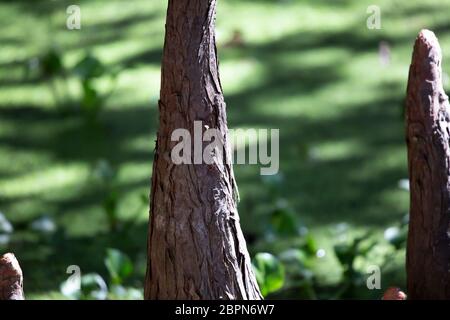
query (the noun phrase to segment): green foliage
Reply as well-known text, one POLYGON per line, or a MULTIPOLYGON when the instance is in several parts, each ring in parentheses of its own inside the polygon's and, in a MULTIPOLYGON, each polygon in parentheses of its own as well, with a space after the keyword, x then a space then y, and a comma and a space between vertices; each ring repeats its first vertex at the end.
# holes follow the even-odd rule
POLYGON ((107 71, 105 66, 101 62, 101 61, 90 53, 87 53, 75 66, 73 70, 74 74, 79 77, 83 81, 90 81, 97 78, 101 77, 106 74, 107 71))
POLYGON ((341 287, 337 295, 338 298, 341 297, 345 298, 353 296, 357 287, 362 286, 365 282, 366 278, 366 274, 355 267, 355 260, 358 258, 362 259, 366 258, 372 249, 376 246, 376 242, 371 236, 371 232, 366 232, 359 236, 350 237, 345 240, 340 242, 334 246, 334 252, 343 268, 343 273, 341 281, 341 287))
POLYGON ((95 165, 93 169, 92 175, 94 180, 97 184, 103 195, 102 205, 108 224, 110 231, 117 231, 119 227, 120 222, 118 208, 119 203, 120 199, 119 193, 116 184, 117 184, 116 179, 117 179, 116 172, 109 162, 104 159, 100 159, 95 165))
POLYGON ((62 52, 53 47, 41 55, 29 60, 25 74, 26 78, 30 78, 37 77, 46 80, 53 97, 55 103, 59 108, 66 104, 65 99, 70 99, 70 95, 67 84, 67 71, 64 65, 62 52))
POLYGON ((91 124, 96 122, 97 118, 107 99, 113 92, 118 71, 117 68, 105 66, 99 59, 89 52, 84 55, 72 69, 65 69, 63 62, 63 53, 53 47, 42 55, 31 61, 26 70, 27 77, 32 76, 37 71, 37 75, 42 78, 47 80, 55 102, 57 106, 62 107, 73 104, 72 98, 68 86, 68 82, 71 77, 78 79, 81 93, 77 103, 85 119, 91 124), (105 92, 101 91, 97 83, 101 79, 108 79, 110 83, 109 89, 105 92))
POLYGON ((44 54, 39 58, 39 63, 41 75, 46 78, 52 78, 63 75, 65 70, 63 65, 61 53, 54 48, 53 48, 44 54))
POLYGON ((107 250, 107 254, 104 262, 107 269, 110 275, 112 284, 119 285, 123 283, 125 279, 129 277, 133 272, 133 265, 129 257, 120 251, 116 249, 109 248, 107 250))
POLYGON ((104 280, 99 274, 95 273, 87 273, 89 274, 82 275, 79 279, 70 277, 62 283, 60 287, 61 293, 65 296, 70 299, 77 300, 103 300, 107 298, 108 292, 107 284, 104 280))
POLYGON ((271 224, 273 228, 275 233, 280 236, 286 236, 286 237, 298 235, 299 230, 299 226, 296 214, 292 211, 285 207, 278 207, 273 210, 271 217, 271 224))
POLYGON ((304 239, 305 240, 304 244, 304 248, 306 252, 310 255, 314 255, 317 253, 318 249, 317 243, 314 237, 309 233, 308 233, 304 239))
POLYGON ((285 272, 284 267, 276 257, 269 253, 257 253, 254 258, 253 264, 256 277, 263 296, 265 296, 282 288, 285 280, 285 272))
POLYGON ((285 287, 287 291, 291 290, 297 293, 298 297, 304 299, 316 299, 317 295, 315 287, 315 281, 314 266, 315 254, 310 254, 304 250, 293 248, 281 252, 279 256, 281 263, 285 266, 286 274, 285 287))
POLYGON ((133 263, 127 255, 117 249, 109 248, 106 252, 104 263, 108 271, 110 280, 109 287, 104 278, 97 273, 90 273, 82 275, 78 278, 78 275, 73 275, 61 284, 60 289, 61 293, 67 298, 77 300, 96 300, 113 299, 140 300, 143 298, 142 291, 133 287, 128 287, 124 286, 125 281, 133 274, 133 263))
POLYGON ((280 238, 287 238, 301 235, 305 228, 300 223, 297 212, 294 211, 287 200, 283 198, 280 192, 284 178, 282 173, 277 173, 279 174, 268 176, 262 176, 262 182, 266 189, 270 205, 268 214, 269 220, 266 229, 268 236, 274 236, 280 238))
POLYGON ((80 103, 81 109, 87 120, 91 123, 96 121, 99 113, 103 107, 107 98, 113 91, 112 86, 107 93, 101 93, 95 81, 100 78, 106 76, 110 78, 110 81, 115 82, 117 72, 108 71, 108 69, 100 60, 90 53, 87 53, 74 67, 73 72, 80 80, 82 91, 82 97, 80 103))
POLYGON ((116 231, 118 228, 119 222, 118 211, 119 195, 117 191, 113 189, 108 193, 107 193, 103 201, 102 205, 106 215, 109 227, 111 231, 116 231))

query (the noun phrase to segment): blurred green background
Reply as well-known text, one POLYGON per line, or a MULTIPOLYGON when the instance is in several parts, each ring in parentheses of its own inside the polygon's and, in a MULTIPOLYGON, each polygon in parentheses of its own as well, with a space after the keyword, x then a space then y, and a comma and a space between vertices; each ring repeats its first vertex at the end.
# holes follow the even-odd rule
MULTIPOLYGON (((384 289, 390 286, 405 287, 404 245, 408 208, 407 168, 402 109, 412 48, 416 36, 423 27, 433 30, 440 40, 444 57, 444 84, 449 90, 450 52, 450 0, 425 0, 220 0, 218 4, 217 35, 221 74, 230 128, 280 128, 280 174, 261 178, 258 166, 236 165, 235 171, 241 198, 239 209, 243 228, 261 287, 266 297, 315 299, 380 298, 384 289), (368 5, 378 5, 381 10, 381 30, 369 30, 366 25, 368 5), (381 290, 369 290, 366 285, 370 264, 381 267, 381 290)), ((13 251, 19 259, 25 274, 26 298, 137 298, 141 297, 145 271, 149 189, 158 116, 157 106, 167 1, 154 0, 108 1, 78 0, 81 10, 81 30, 67 30, 66 25, 68 1, 4 1, 0 2, 0 248, 2 252, 13 251), (81 293, 68 285, 66 267, 78 264, 83 276, 81 293)))

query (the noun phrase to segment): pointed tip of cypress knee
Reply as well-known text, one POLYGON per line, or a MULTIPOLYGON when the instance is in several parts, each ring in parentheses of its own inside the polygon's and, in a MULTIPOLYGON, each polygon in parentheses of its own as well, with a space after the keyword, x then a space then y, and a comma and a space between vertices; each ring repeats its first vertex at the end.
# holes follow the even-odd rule
POLYGON ((422 29, 419 33, 416 39, 416 47, 417 47, 423 50, 430 51, 431 49, 439 49, 436 53, 440 53, 440 46, 437 38, 433 31, 426 29, 422 29))
POLYGON ((417 66, 417 68, 421 70, 421 74, 426 77, 431 77, 430 81, 433 80, 437 77, 440 77, 440 72, 434 72, 439 70, 442 58, 442 53, 440 45, 435 33, 427 29, 422 29, 418 35, 415 43, 412 64, 417 66))
POLYGON ((0 257, 0 300, 24 300, 23 287, 23 274, 20 266, 14 254, 12 253, 6 253, 0 257))
MULTIPOLYGON (((415 42, 412 58, 408 83, 408 97, 410 98, 415 96, 426 102, 422 103, 423 104, 436 111, 439 105, 433 103, 429 104, 426 101, 430 97, 437 97, 437 101, 441 99, 440 96, 444 96, 442 81, 442 52, 437 38, 433 31, 424 29, 419 32, 415 42)), ((417 107, 417 103, 409 103, 411 108, 417 107)))
POLYGON ((415 42, 409 76, 406 103, 406 139, 408 151, 408 162, 410 186, 410 213, 406 261, 408 295, 411 300, 424 299, 450 299, 450 274, 448 270, 448 263, 450 259, 450 240, 447 227, 450 223, 448 212, 450 208, 450 176, 449 172, 450 146, 449 132, 450 120, 450 107, 447 96, 443 88, 442 75, 442 52, 437 38, 431 30, 421 30, 415 42))
POLYGON ((425 43, 431 43, 429 44, 437 43, 437 38, 433 31, 426 29, 422 29, 419 33, 417 40, 422 42, 425 43))

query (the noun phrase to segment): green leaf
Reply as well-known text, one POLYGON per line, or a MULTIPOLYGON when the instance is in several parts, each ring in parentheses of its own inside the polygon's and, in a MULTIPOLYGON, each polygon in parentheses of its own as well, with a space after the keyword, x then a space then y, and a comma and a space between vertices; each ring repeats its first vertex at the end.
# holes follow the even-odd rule
POLYGON ((111 190, 107 195, 103 201, 103 207, 105 211, 109 226, 111 231, 115 231, 117 228, 119 224, 118 208, 119 196, 118 192, 115 190, 111 190))
POLYGON ((369 241, 372 232, 366 232, 360 236, 353 238, 352 240, 341 243, 339 243, 334 246, 334 251, 336 256, 343 267, 349 270, 353 269, 353 263, 358 256, 361 257, 367 256, 368 253, 373 249, 377 242, 369 241))
POLYGON ((110 275, 113 284, 122 284, 124 280, 132 274, 133 270, 133 265, 129 257, 120 251, 116 249, 108 248, 106 257, 104 262, 107 269, 110 275))
POLYGON ((272 212, 271 219, 271 224, 274 230, 278 235, 283 236, 295 236, 299 234, 299 225, 295 213, 286 208, 277 208, 272 212))
POLYGON ((119 200, 118 192, 114 190, 112 190, 106 197, 103 202, 103 206, 107 215, 109 220, 117 220, 118 218, 117 210, 118 204, 118 198, 119 200))
POLYGON ((310 234, 308 234, 305 239, 305 243, 304 247, 306 251, 309 255, 314 255, 317 253, 318 249, 318 247, 316 241, 312 235, 310 234))
POLYGON ((95 115, 101 108, 103 104, 103 99, 97 90, 93 85, 91 81, 83 81, 82 87, 83 89, 83 95, 81 103, 83 110, 88 114, 95 115))
POLYGON ((283 265, 276 257, 269 253, 256 253, 254 260, 253 265, 256 277, 261 290, 262 295, 265 296, 282 288, 284 284, 285 278, 285 270, 283 265))
POLYGON ((78 62, 74 68, 74 73, 84 80, 87 80, 100 77, 106 73, 106 69, 99 59, 92 55, 88 53, 78 62))
POLYGON ((355 257, 356 257, 356 253, 353 246, 350 244, 346 243, 342 243, 334 246, 334 250, 335 254, 339 261, 343 266, 348 266, 352 264, 355 257))
POLYGON ((41 71, 45 77, 53 77, 57 75, 62 74, 63 70, 62 58, 61 57, 60 53, 54 49, 51 49, 40 58, 41 71))

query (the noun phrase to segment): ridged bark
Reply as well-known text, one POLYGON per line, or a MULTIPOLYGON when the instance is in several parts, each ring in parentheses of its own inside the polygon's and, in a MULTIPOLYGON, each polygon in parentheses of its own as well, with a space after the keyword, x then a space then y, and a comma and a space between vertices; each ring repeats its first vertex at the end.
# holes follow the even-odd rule
POLYGON ((171 134, 175 129, 182 128, 189 130, 193 138, 194 121, 202 121, 203 129, 214 128, 220 130, 222 140, 227 141, 226 109, 219 77, 214 31, 216 0, 169 0, 167 15, 164 52, 162 66, 162 80, 159 107, 160 117, 154 161, 152 181, 148 252, 148 264, 145 288, 145 299, 260 299, 261 295, 252 270, 249 256, 240 226, 236 202, 237 192, 228 147, 221 153, 214 154, 214 164, 187 164, 175 165, 171 159, 171 150, 177 142, 171 142, 171 134))
POLYGON ((423 29, 416 40, 410 69, 406 105, 406 138, 407 142, 410 186, 410 217, 407 250, 407 257, 408 299, 450 299, 450 150, 449 139, 450 109, 448 99, 443 89, 441 64, 442 56, 438 41, 433 32, 423 29))

